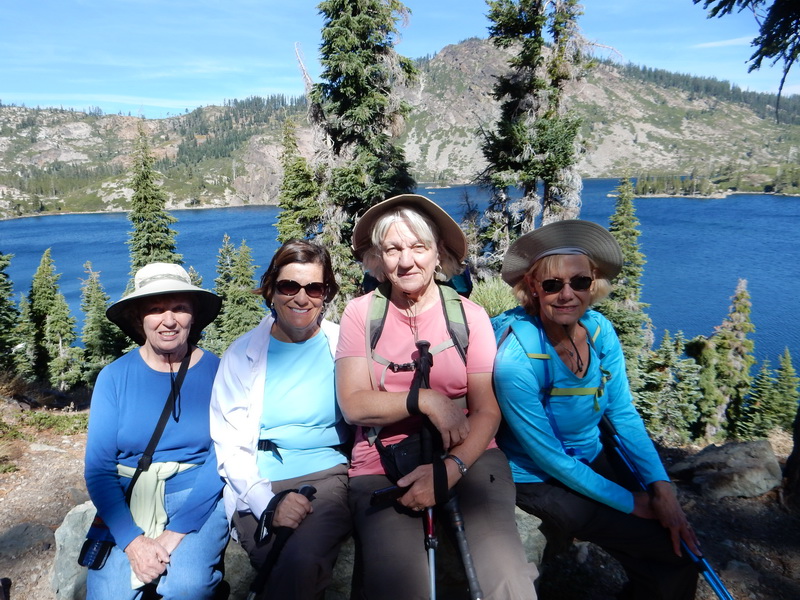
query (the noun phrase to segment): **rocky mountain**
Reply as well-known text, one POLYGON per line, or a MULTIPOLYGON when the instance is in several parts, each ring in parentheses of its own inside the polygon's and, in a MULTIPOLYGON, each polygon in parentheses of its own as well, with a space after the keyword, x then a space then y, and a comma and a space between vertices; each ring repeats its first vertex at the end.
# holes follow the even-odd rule
MULTIPOLYGON (((171 207, 275 204, 281 175, 279 125, 288 115, 298 119, 301 150, 311 155, 311 132, 304 127, 305 101, 278 96, 233 101, 221 107, 204 107, 187 114, 157 120, 50 108, 30 108, 0 105, 0 218, 47 212, 125 210, 131 193, 127 186, 132 153, 139 125, 147 132, 171 207)), ((767 108, 767 100, 745 103, 685 84, 692 78, 646 77, 653 72, 602 62, 588 72, 586 79, 569 88, 574 108, 582 117, 585 148, 578 167, 584 177, 608 177, 651 173, 726 175, 753 189, 768 189, 779 171, 799 168, 800 124, 778 125, 767 108)), ((399 91, 413 108, 401 139, 418 182, 462 183, 471 181, 484 165, 480 147, 480 130, 491 127, 498 114, 498 105, 490 93, 496 76, 506 68, 508 54, 477 38, 446 47, 434 56, 419 60, 420 78, 413 86, 399 91)))

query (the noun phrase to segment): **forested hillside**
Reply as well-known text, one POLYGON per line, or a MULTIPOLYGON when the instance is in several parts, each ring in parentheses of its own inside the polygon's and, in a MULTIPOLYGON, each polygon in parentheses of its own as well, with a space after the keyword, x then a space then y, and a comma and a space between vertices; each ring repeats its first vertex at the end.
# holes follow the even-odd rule
MULTIPOLYGON (((160 120, 142 120, 135 116, 105 115, 96 108, 83 113, 70 110, 0 105, 0 218, 45 212, 125 210, 129 204, 128 171, 139 122, 145 126, 171 207, 275 204, 280 180, 280 125, 287 117, 297 120, 300 152, 311 152, 305 99, 278 95, 267 98, 252 97, 160 120)), ((721 188, 797 192, 800 176, 800 99, 793 95, 782 99, 780 125, 774 118, 774 96, 745 92, 725 82, 603 61, 587 71, 585 79, 569 88, 573 106, 581 117, 585 150, 578 166, 583 177, 668 174, 701 176, 721 188)), ((480 149, 481 130, 496 121, 498 107, 490 92, 496 76, 506 68, 507 55, 485 40, 471 39, 416 61, 421 74, 414 86, 398 91, 412 107, 402 140, 415 177, 420 182, 454 183, 470 181, 485 167, 480 149)))

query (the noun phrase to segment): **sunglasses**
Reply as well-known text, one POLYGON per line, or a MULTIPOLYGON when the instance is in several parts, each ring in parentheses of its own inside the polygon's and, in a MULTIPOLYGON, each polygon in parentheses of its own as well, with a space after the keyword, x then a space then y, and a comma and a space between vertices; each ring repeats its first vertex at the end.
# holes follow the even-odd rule
POLYGON ((276 291, 282 295, 291 296, 296 296, 302 288, 308 297, 317 299, 323 297, 327 291, 327 285, 321 282, 312 282, 305 285, 302 285, 295 281, 291 280, 281 280, 276 283, 276 291))
POLYGON ((568 281, 564 281, 559 279, 548 279, 540 282, 543 291, 547 294, 559 293, 567 283, 574 292, 586 291, 590 288, 594 278, 587 276, 577 276, 568 281))

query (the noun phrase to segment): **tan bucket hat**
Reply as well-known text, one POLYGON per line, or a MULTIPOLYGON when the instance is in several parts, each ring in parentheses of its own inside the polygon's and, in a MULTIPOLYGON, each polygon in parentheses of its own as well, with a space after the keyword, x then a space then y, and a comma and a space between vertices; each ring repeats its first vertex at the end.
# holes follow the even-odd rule
POLYGON ((546 256, 558 254, 583 254, 589 256, 597 265, 602 275, 609 280, 613 279, 621 270, 623 259, 620 247, 616 240, 607 229, 593 222, 582 220, 562 220, 545 225, 520 237, 512 243, 504 257, 501 273, 504 281, 512 286, 516 285, 535 262, 546 256))

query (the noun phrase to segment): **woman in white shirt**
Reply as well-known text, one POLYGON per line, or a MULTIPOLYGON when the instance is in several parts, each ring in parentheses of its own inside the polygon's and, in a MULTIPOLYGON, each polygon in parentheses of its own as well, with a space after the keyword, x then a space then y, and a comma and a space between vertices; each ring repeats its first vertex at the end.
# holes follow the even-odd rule
POLYGON ((277 250, 256 291, 263 296, 271 310, 258 326, 235 341, 224 354, 214 385, 211 403, 211 432, 217 452, 220 473, 225 481, 224 500, 233 535, 248 553, 254 569, 261 570, 275 544, 274 532, 286 527, 294 530, 273 566, 266 584, 269 597, 306 599, 323 598, 340 548, 351 532, 351 521, 347 501, 347 451, 342 448, 351 436, 336 403, 333 358, 338 338, 338 326, 323 319, 325 308, 338 291, 329 254, 323 247, 303 240, 290 240, 277 250), (306 484, 317 488, 312 502, 297 490, 306 484))

